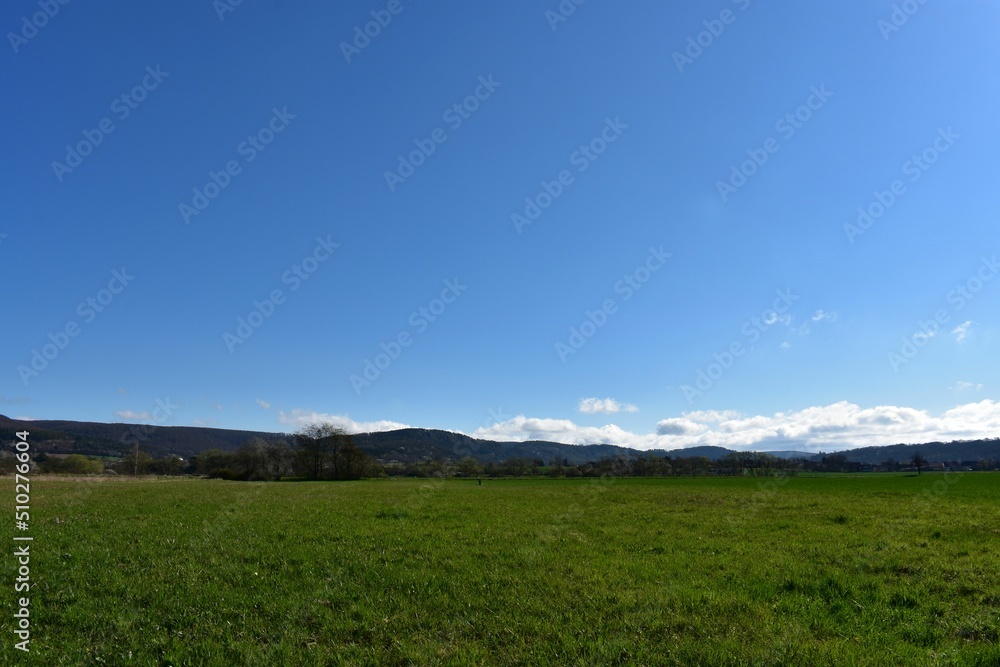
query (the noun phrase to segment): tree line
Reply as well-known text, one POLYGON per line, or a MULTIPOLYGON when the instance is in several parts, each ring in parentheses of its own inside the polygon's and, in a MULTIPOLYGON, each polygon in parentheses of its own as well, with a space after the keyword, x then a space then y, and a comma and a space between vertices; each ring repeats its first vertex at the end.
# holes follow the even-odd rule
POLYGON ((579 464, 571 464, 566 458, 557 458, 547 461, 538 458, 510 457, 502 461, 481 463, 471 457, 465 457, 456 462, 441 459, 412 463, 385 464, 384 468, 388 476, 431 477, 565 477, 569 478, 614 476, 623 477, 734 475, 770 476, 779 472, 790 474, 802 469, 801 462, 779 458, 769 454, 752 452, 734 453, 715 461, 703 456, 682 457, 647 454, 631 457, 621 455, 579 464))
MULTIPOLYGON (((358 447, 350 434, 335 425, 319 423, 308 425, 291 435, 267 439, 255 436, 236 450, 209 449, 186 461, 174 455, 154 459, 137 445, 120 460, 113 461, 76 454, 61 456, 39 454, 34 461, 40 473, 81 475, 106 474, 133 475, 200 475, 212 478, 249 481, 294 478, 314 480, 352 480, 390 476, 482 478, 517 477, 602 477, 755 476, 792 475, 802 472, 859 472, 915 470, 920 474, 929 464, 919 452, 904 464, 890 459, 877 466, 849 461, 845 454, 820 454, 811 459, 778 457, 763 452, 731 452, 715 461, 703 456, 686 457, 647 453, 631 457, 620 455, 580 464, 572 464, 565 458, 550 459, 511 457, 501 461, 481 463, 470 455, 459 460, 439 459, 408 463, 393 462, 382 464, 358 447)), ((0 458, 0 474, 12 471, 13 457, 5 453, 0 458)), ((996 470, 997 461, 980 460, 971 469, 996 470)))
MULTIPOLYGON (((498 462, 481 463, 471 457, 465 457, 457 462, 441 459, 409 463, 388 463, 383 465, 387 476, 422 477, 484 477, 489 478, 512 477, 673 477, 696 476, 753 476, 794 475, 800 473, 846 473, 915 470, 919 473, 928 467, 928 461, 918 453, 908 462, 887 461, 879 466, 850 461, 845 454, 821 454, 815 459, 778 457, 764 452, 731 452, 716 460, 701 456, 684 457, 648 453, 631 457, 621 455, 579 464, 570 464, 568 460, 558 458, 547 461, 537 458, 511 457, 498 462)), ((993 470, 997 468, 997 461, 981 460, 969 467, 976 470, 993 470)))
MULTIPOLYGON (((41 453, 32 458, 37 471, 44 474, 92 475, 97 474, 140 475, 187 475, 198 474, 213 478, 250 481, 263 480, 278 480, 291 477, 313 480, 349 480, 385 476, 384 471, 375 459, 356 446, 351 436, 342 429, 328 424, 314 424, 305 427, 291 436, 267 439, 256 436, 234 451, 215 449, 206 450, 187 461, 174 455, 154 459, 137 445, 120 459, 115 461, 75 454, 63 457, 41 453)), ((14 456, 1 456, 0 473, 13 472, 14 456)))
POLYGON ((384 472, 378 462, 354 443, 352 436, 343 429, 329 424, 313 424, 305 427, 287 439, 266 440, 256 436, 234 452, 213 449, 198 454, 192 462, 197 472, 212 478, 239 480, 279 480, 290 477, 318 480, 353 480, 384 476, 384 472))

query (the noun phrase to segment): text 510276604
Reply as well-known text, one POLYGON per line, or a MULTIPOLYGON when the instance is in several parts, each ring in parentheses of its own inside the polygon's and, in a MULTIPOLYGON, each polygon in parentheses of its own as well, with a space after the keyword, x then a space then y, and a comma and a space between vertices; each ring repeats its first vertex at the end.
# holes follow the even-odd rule
MULTIPOLYGON (((15 483, 15 525, 18 531, 25 532, 29 530, 30 512, 30 480, 27 474, 30 469, 30 456, 27 430, 16 434, 18 439, 15 445, 17 461, 15 483)), ((14 556, 17 562, 17 573, 15 579, 14 591, 18 594, 28 593, 31 587, 30 576, 30 542, 33 538, 25 534, 19 534, 13 538, 15 542, 14 556)), ((16 601, 14 617, 15 621, 14 633, 20 641, 15 643, 15 649, 29 652, 30 632, 30 597, 19 597, 16 601)))

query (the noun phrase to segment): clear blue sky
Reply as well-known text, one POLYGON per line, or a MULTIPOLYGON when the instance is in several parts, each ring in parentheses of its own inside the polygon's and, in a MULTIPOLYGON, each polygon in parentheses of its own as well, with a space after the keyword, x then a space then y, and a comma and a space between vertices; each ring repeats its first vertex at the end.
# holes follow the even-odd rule
POLYGON ((4 322, 0 411, 11 416, 288 430, 322 416, 359 430, 403 424, 515 439, 535 438, 667 448, 705 443, 784 450, 1000 435, 997 252, 1000 46, 997 3, 913 3, 908 16, 887 0, 832 4, 719 0, 688 5, 590 0, 562 18, 558 2, 477 5, 412 1, 357 3, 246 1, 234 8, 207 0, 162 4, 69 2, 48 18, 38 2, 16 1, 0 11, 4 133, 0 254, 4 322))

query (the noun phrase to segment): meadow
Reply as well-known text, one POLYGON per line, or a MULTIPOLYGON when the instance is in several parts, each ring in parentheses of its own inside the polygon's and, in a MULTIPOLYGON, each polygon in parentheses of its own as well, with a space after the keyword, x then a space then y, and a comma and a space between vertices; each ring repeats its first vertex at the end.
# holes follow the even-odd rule
MULTIPOLYGON (((31 654, 13 650, 16 560, 4 549, 0 656, 4 665, 783 665, 1000 665, 1000 476, 988 473, 762 479, 728 478, 564 480, 409 480, 255 483, 194 479, 82 481, 32 480, 31 654)), ((14 483, 0 479, 1 510, 13 520, 14 483)))

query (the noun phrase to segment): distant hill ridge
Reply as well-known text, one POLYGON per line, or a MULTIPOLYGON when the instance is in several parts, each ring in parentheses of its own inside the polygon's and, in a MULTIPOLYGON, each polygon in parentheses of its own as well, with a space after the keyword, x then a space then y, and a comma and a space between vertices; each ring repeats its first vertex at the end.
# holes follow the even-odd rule
MULTIPOLYGON (((290 438, 290 434, 185 426, 157 426, 137 424, 85 422, 57 420, 19 421, 0 415, 0 437, 6 444, 13 440, 15 431, 28 430, 34 451, 110 456, 120 456, 132 448, 137 440, 145 451, 158 458, 172 453, 187 459, 206 449, 235 450, 256 435, 265 439, 290 438)), ((409 428, 391 431, 355 434, 354 439, 359 447, 383 462, 394 461, 405 463, 431 459, 457 460, 470 455, 481 463, 496 462, 512 457, 558 461, 576 465, 611 456, 633 457, 647 454, 690 457, 700 455, 715 461, 734 451, 723 447, 701 446, 683 449, 642 451, 610 444, 572 445, 545 441, 505 442, 477 439, 458 433, 433 429, 409 428)), ((994 460, 1000 459, 1000 438, 982 440, 891 445, 839 451, 850 461, 875 464, 891 459, 901 462, 910 461, 918 450, 928 462, 994 460)), ((768 453, 783 458, 820 458, 820 454, 797 451, 774 451, 768 453)))

